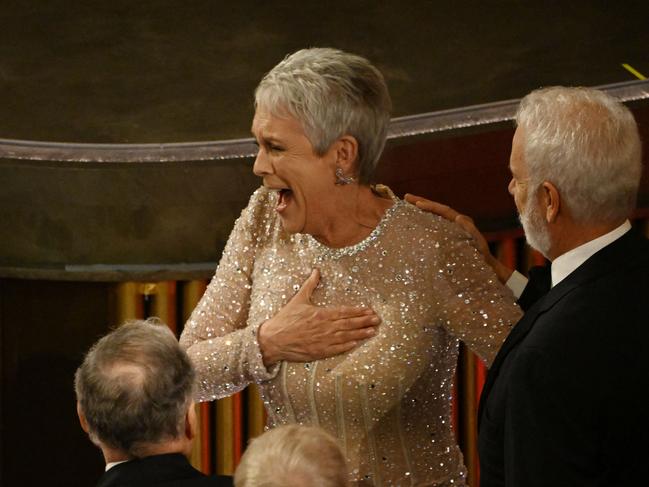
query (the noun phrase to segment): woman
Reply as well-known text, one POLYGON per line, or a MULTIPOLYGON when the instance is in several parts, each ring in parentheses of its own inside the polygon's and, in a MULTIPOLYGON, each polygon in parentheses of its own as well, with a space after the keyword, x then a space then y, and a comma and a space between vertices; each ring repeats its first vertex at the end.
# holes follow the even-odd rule
POLYGON ((465 485, 465 469, 451 429, 451 389, 460 339, 489 363, 520 313, 510 292, 501 284, 459 227, 397 199, 386 187, 371 187, 369 182, 385 142, 391 103, 383 77, 366 59, 332 49, 306 49, 289 56, 266 75, 256 90, 252 131, 260 149, 253 170, 264 181, 236 223, 212 282, 187 324, 180 340, 196 364, 200 380, 199 400, 205 401, 232 394, 252 382, 259 384, 271 426, 295 423, 320 426, 338 439, 350 465, 350 481, 357 485, 465 485), (372 309, 382 321, 376 329, 376 317, 364 309, 372 309), (344 305, 343 309, 315 308, 344 305))

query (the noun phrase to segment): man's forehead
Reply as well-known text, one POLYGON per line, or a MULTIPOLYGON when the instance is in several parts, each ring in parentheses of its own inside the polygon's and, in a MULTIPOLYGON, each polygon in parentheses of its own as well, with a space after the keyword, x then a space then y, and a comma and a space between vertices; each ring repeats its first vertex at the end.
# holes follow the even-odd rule
POLYGON ((509 163, 509 168, 512 173, 520 173, 525 171, 524 154, 523 148, 524 132, 521 126, 517 127, 512 140, 512 145, 509 163))

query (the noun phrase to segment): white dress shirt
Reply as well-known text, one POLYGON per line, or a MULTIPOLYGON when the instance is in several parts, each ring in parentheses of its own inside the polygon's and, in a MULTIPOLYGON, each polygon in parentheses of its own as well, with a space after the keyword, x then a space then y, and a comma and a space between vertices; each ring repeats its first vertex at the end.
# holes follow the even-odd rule
POLYGON ((527 276, 526 277, 516 270, 514 270, 505 285, 512 291, 517 300, 521 296, 528 282, 527 276))
POLYGON ((621 237, 631 229, 631 225, 628 219, 623 224, 610 232, 588 242, 565 253, 558 257, 552 262, 551 271, 552 287, 554 287, 569 275, 588 259, 597 252, 621 237))
POLYGON ((107 463, 105 467, 105 471, 107 471, 113 467, 117 465, 125 462, 129 460, 125 460, 123 461, 111 462, 107 463))

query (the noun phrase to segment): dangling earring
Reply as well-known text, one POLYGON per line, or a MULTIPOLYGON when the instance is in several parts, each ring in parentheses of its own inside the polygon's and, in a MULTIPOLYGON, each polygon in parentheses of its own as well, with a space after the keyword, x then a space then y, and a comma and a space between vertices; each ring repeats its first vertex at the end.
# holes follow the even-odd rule
POLYGON ((350 176, 345 176, 342 169, 343 168, 337 167, 335 171, 336 180, 335 183, 337 185, 346 185, 351 184, 355 182, 354 178, 350 176))

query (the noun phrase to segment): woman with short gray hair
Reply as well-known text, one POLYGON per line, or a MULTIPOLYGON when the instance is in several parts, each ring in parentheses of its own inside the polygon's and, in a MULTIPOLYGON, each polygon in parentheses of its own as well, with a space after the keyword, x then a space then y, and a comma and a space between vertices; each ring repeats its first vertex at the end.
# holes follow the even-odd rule
POLYGON ((364 58, 332 49, 316 48, 298 51, 281 62, 263 78, 255 92, 255 107, 262 106, 274 113, 285 112, 302 123, 305 134, 317 154, 323 155, 341 134, 346 133, 354 137, 358 144, 357 166, 359 184, 369 184, 386 141, 391 109, 391 100, 383 77, 379 71, 364 58), (322 57, 322 63, 313 60, 322 57))
POLYGON ((451 390, 460 339, 490 363, 513 323, 521 316, 511 292, 503 287, 461 228, 403 202, 384 186, 369 184, 386 139, 391 102, 382 74, 365 58, 333 49, 314 48, 299 51, 285 58, 263 78, 255 93, 255 114, 251 128, 259 148, 253 171, 263 179, 263 187, 256 191, 234 227, 212 282, 185 327, 180 341, 196 365, 199 380, 199 400, 206 401, 233 394, 253 382, 259 385, 268 414, 269 427, 295 423, 319 426, 336 438, 348 462, 350 482, 354 485, 464 485, 466 473, 451 427, 451 390))

